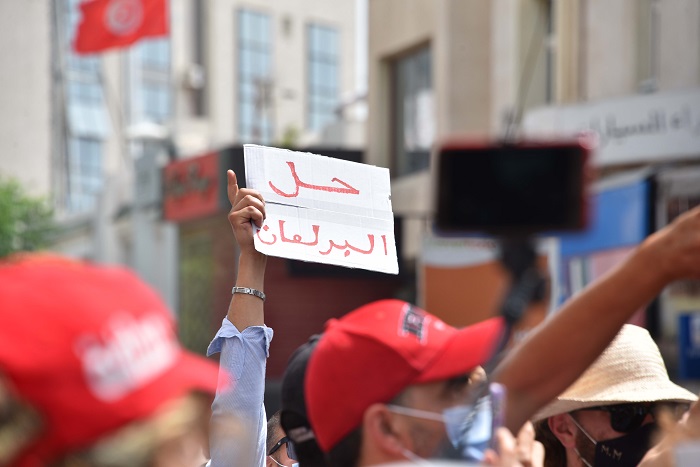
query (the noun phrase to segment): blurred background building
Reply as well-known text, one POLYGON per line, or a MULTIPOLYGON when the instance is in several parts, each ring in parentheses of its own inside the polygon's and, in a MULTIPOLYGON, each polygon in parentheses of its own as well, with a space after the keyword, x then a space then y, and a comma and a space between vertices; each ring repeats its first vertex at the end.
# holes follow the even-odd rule
MULTIPOLYGON (((397 278, 272 258, 268 266, 266 315, 277 332, 268 366, 271 384, 280 378, 290 352, 326 321, 372 299, 395 296, 416 301, 457 325, 475 321, 491 313, 505 287, 503 275, 493 263, 493 244, 437 239, 430 233, 431 205, 435 182, 430 173, 435 143, 455 135, 482 140, 504 138, 509 124, 518 136, 561 137, 592 129, 601 141, 593 163, 604 179, 595 187, 597 208, 592 235, 562 240, 561 247, 550 254, 550 270, 557 279, 560 301, 612 266, 648 233, 700 200, 700 4, 695 0, 404 0, 169 0, 170 35, 141 41, 131 47, 92 55, 76 55, 70 46, 79 20, 79 0, 27 0, 0 3, 0 47, 3 69, 0 78, 0 173, 19 178, 31 191, 51 197, 60 230, 54 249, 78 257, 130 266, 157 288, 179 316, 181 337, 189 347, 202 353, 226 312, 235 275, 236 250, 226 217, 225 168, 242 171, 242 143, 291 147, 390 168, 401 272, 397 278)), ((698 286, 688 282, 668 290, 661 301, 638 315, 639 322, 650 328, 673 359, 679 313, 700 309, 698 286)))
MULTIPOLYGON (((24 2, 4 2, 0 7, 0 45, 3 55, 0 166, 1 174, 17 177, 32 193, 50 196, 60 230, 53 249, 88 260, 128 265, 159 290, 179 316, 181 337, 187 346, 203 353, 227 310, 236 273, 236 246, 225 215, 230 208, 225 192, 225 169, 235 167, 244 180, 241 144, 254 143, 288 147, 321 148, 328 155, 361 161, 365 138, 366 96, 366 1, 327 2, 320 0, 241 1, 168 0, 169 30, 167 37, 142 39, 131 47, 86 55, 76 55, 72 46, 80 19, 79 0, 32 0, 24 2)), ((268 324, 291 328, 280 334, 269 366, 271 378, 279 378, 290 352, 329 319, 373 299, 392 295, 398 281, 351 273, 340 279, 324 268, 295 270, 286 260, 274 259, 269 264, 268 324)), ((114 0, 112 4, 133 4, 134 0, 114 0)))
MULTIPOLYGON (((435 238, 430 228, 432 196, 440 181, 430 178, 436 143, 457 136, 478 141, 501 139, 508 133, 533 138, 573 137, 583 130, 597 133, 599 144, 592 162, 600 179, 594 188, 591 230, 585 234, 565 237, 550 255, 550 271, 555 282, 555 305, 619 262, 649 233, 700 201, 700 5, 697 1, 625 0, 610 2, 598 0, 502 0, 484 1, 378 0, 369 2, 369 82, 366 162, 391 167, 393 210, 403 229, 402 257, 407 263, 416 265, 417 293, 420 303, 453 323, 465 324, 482 319, 493 311, 505 286, 503 274, 494 261, 494 244, 480 240, 435 238)), ((674 371, 679 356, 677 342, 680 316, 700 308, 697 282, 673 285, 656 303, 636 315, 634 322, 647 326, 660 341, 674 371)))

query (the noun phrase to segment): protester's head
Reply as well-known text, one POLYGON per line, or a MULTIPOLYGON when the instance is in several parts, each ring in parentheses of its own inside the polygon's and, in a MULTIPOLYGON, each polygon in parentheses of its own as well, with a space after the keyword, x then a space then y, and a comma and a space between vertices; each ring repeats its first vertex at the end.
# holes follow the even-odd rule
POLYGON ((459 331, 419 308, 398 300, 385 300, 366 305, 337 320, 330 321, 310 358, 305 379, 305 396, 309 419, 319 445, 334 467, 369 465, 401 460, 432 457, 442 446, 449 445, 445 409, 464 409, 473 394, 472 380, 484 378, 479 368, 491 355, 502 331, 502 321, 494 318, 459 331))
POLYGON ((290 467, 298 465, 293 443, 288 438, 280 423, 280 410, 270 417, 267 424, 267 441, 266 450, 267 454, 266 467, 290 467))
POLYGON ((282 408, 280 418, 282 427, 293 444, 295 453, 301 467, 326 467, 326 460, 316 441, 315 435, 308 419, 304 388, 305 384, 305 378, 308 362, 321 335, 313 335, 308 341, 297 349, 292 355, 289 360, 283 377, 281 391, 281 404, 282 408))
POLYGON ((119 267, 101 267, 56 256, 24 255, 9 258, 0 263, 0 434, 0 465, 59 465, 116 466, 191 465, 190 460, 199 462, 208 422, 208 405, 216 389, 218 369, 215 364, 183 351, 176 338, 172 316, 157 294, 130 272, 119 267))
POLYGON ((545 466, 595 466, 614 465, 620 467, 637 464, 649 448, 655 427, 654 420, 658 410, 666 408, 675 412, 685 408, 697 399, 695 395, 670 381, 658 348, 647 331, 639 326, 625 325, 610 345, 579 379, 555 400, 539 412, 533 419, 536 423, 538 438, 544 445, 546 454, 545 466))

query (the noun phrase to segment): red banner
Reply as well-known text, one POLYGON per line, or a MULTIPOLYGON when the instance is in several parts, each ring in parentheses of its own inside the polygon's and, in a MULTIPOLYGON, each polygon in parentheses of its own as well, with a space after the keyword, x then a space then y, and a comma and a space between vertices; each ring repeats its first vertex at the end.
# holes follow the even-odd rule
POLYGON ((80 4, 82 16, 73 46, 76 53, 81 54, 96 53, 112 48, 128 46, 145 37, 159 37, 168 35, 168 23, 167 4, 166 0, 90 0, 80 4))
POLYGON ((222 210, 218 194, 220 186, 219 153, 211 153, 202 156, 181 160, 168 164, 164 169, 164 218, 170 221, 180 222, 208 216, 218 213, 222 210))

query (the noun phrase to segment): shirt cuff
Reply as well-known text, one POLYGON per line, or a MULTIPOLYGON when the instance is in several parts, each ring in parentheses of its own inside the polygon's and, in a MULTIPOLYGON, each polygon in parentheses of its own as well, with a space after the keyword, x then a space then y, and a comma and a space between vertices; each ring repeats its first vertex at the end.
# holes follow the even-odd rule
POLYGON ((222 321, 222 325, 209 345, 207 351, 207 357, 216 353, 220 353, 222 349, 224 340, 232 338, 243 338, 254 339, 263 337, 266 357, 269 357, 269 346, 274 334, 273 329, 264 325, 260 326, 251 326, 247 328, 241 333, 234 324, 229 321, 226 316, 222 321))

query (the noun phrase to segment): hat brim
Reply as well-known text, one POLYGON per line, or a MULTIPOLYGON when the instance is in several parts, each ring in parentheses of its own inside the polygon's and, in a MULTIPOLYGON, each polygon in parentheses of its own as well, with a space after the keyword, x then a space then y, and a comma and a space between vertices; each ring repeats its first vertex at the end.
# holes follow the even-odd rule
POLYGON ((625 324, 608 346, 578 379, 548 405, 543 408, 531 419, 535 422, 555 415, 592 407, 628 403, 651 402, 672 402, 691 403, 697 400, 696 395, 682 387, 677 385, 670 380, 659 349, 647 330, 638 326, 625 324))
MULTIPOLYGON (((183 350, 180 355, 179 361, 167 372, 163 375, 157 383, 157 386, 163 388, 170 385, 175 393, 182 393, 183 395, 189 392, 196 391, 211 395, 216 393, 219 377, 219 367, 216 363, 209 361, 203 357, 183 350)), ((232 382, 226 378, 220 382, 228 387, 232 382)))
POLYGON ((502 318, 498 317, 485 320, 457 331, 432 363, 427 365, 425 371, 420 374, 416 381, 418 384, 446 379, 465 374, 484 364, 491 358, 504 331, 504 323, 502 318))
MULTIPOLYGON (((182 350, 176 361, 169 369, 162 373, 154 380, 133 393, 126 397, 113 407, 115 420, 119 420, 120 411, 123 419, 114 423, 117 425, 148 418, 154 414, 162 404, 169 402, 193 392, 197 392, 212 396, 216 393, 219 374, 219 366, 198 355, 182 350)), ((222 384, 229 384, 226 379, 222 384)))
POLYGON ((199 392, 213 397, 217 390, 218 369, 217 365, 189 352, 181 351, 174 365, 152 381, 117 402, 103 404, 99 415, 100 421, 93 421, 89 424, 73 426, 70 434, 58 427, 65 426, 55 422, 48 422, 49 428, 28 447, 23 455, 51 458, 86 447, 119 428, 134 422, 149 419, 157 414, 160 408, 192 392, 199 392))
POLYGON ((281 424, 287 435, 291 438, 295 438, 294 443, 295 449, 298 457, 296 460, 305 467, 327 467, 326 459, 318 444, 314 434, 310 427, 306 417, 297 413, 292 410, 282 410, 281 415, 281 424))
POLYGON ((633 403, 650 402, 666 402, 693 403, 697 401, 698 397, 691 392, 670 382, 662 387, 650 388, 641 387, 623 393, 617 392, 606 394, 604 392, 594 397, 584 399, 580 398, 560 398, 551 403, 535 415, 532 419, 533 423, 559 414, 566 413, 591 407, 633 403))

